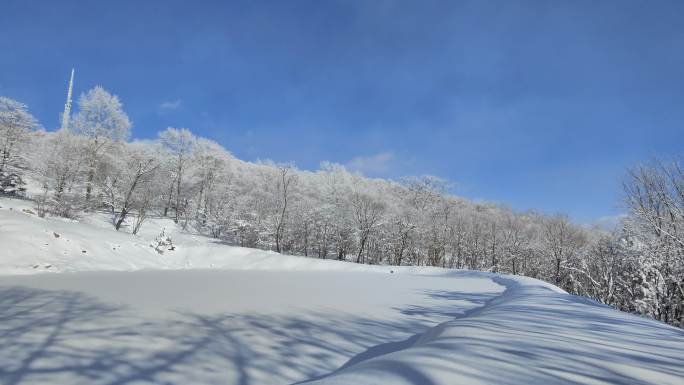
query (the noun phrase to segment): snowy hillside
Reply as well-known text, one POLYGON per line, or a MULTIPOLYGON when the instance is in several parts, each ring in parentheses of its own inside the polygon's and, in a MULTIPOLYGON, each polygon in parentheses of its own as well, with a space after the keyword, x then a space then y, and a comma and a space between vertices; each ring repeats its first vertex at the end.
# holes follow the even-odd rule
POLYGON ((623 313, 529 278, 433 268, 375 266, 288 256, 270 252, 229 246, 209 238, 182 233, 170 220, 150 219, 139 236, 114 231, 105 214, 95 214, 76 221, 37 217, 27 201, 0 199, 0 384, 237 384, 246 385, 307 383, 318 384, 681 384, 684 378, 684 331, 659 322, 623 313), (172 239, 173 247, 153 243, 162 229, 172 239))
MULTIPOLYGON (((3 246, 3 256, 0 260, 0 271, 4 274, 26 274, 40 272, 68 272, 114 270, 209 268, 254 269, 304 269, 367 270, 368 267, 350 263, 340 264, 330 261, 306 259, 253 249, 228 246, 215 239, 184 233, 171 219, 150 219, 137 235, 115 231, 105 214, 92 214, 76 221, 62 218, 41 218, 35 214, 34 203, 30 201, 0 198, 0 242, 3 246), (153 244, 162 231, 173 240, 174 250, 162 246, 158 252, 153 244)), ((413 271, 419 271, 411 268, 401 268, 413 271)))

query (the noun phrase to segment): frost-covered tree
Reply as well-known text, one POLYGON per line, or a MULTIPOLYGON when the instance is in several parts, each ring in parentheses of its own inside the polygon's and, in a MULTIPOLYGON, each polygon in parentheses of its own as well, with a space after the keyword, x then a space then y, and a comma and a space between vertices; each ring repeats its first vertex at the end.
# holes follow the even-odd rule
POLYGON ((357 257, 356 262, 361 262, 362 257, 369 239, 372 233, 381 222, 386 206, 378 197, 365 192, 355 191, 352 196, 351 200, 354 216, 357 225, 359 242, 357 257))
POLYGON ((72 126, 75 132, 86 139, 84 146, 84 157, 87 167, 85 182, 86 193, 86 201, 90 201, 96 172, 102 157, 102 153, 107 151, 113 143, 125 141, 130 135, 131 123, 118 97, 109 93, 103 87, 97 86, 86 93, 81 95, 78 101, 79 112, 74 117, 72 126))
POLYGON ((178 224, 181 213, 185 213, 188 201, 182 189, 187 164, 191 159, 192 153, 195 147, 196 138, 188 129, 182 128, 179 129, 170 127, 159 133, 159 141, 169 154, 171 181, 168 187, 167 200, 164 210, 164 216, 168 215, 168 210, 171 205, 172 199, 175 195, 175 203, 174 207, 175 214, 174 221, 178 224))
POLYGON ((621 275, 629 269, 626 251, 617 233, 606 233, 598 231, 593 235, 586 255, 581 258, 573 265, 566 268, 576 273, 582 286, 578 292, 596 299, 603 303, 615 306, 620 304, 619 298, 620 286, 624 284, 621 280, 621 275))
POLYGON ((29 139, 29 133, 36 128, 38 124, 35 118, 29 113, 26 105, 6 97, 0 97, 0 172, 4 171, 19 156, 16 152, 18 146, 25 142, 29 139))
MULTIPOLYGON (((144 217, 144 213, 151 202, 149 192, 154 189, 151 183, 155 182, 155 174, 160 166, 160 159, 154 151, 146 142, 134 142, 126 147, 122 152, 115 170, 106 177, 103 189, 108 195, 107 202, 111 209, 113 215, 112 219, 116 230, 120 230, 130 212, 138 210, 138 215, 144 217), (139 215, 142 210, 143 214, 139 215)), ((142 223, 134 229, 136 233, 142 223)))
POLYGON ((278 197, 276 206, 278 211, 277 218, 277 222, 275 232, 275 243, 277 252, 281 252, 283 233, 285 232, 285 228, 288 211, 288 204, 291 191, 291 184, 295 181, 295 177, 293 174, 293 166, 290 164, 280 164, 276 166, 277 173, 276 176, 276 190, 278 197))
POLYGON ((56 132, 36 137, 34 145, 36 149, 33 153, 34 172, 42 186, 43 192, 38 200, 39 212, 42 216, 47 212, 62 216, 69 217, 76 215, 82 206, 74 190, 79 184, 79 178, 83 169, 83 160, 81 150, 83 148, 85 139, 67 130, 61 130, 56 132))
POLYGON ((639 246, 639 269, 642 275, 636 278, 642 290, 641 309, 657 319, 684 327, 684 171, 679 161, 668 162, 656 161, 649 165, 643 165, 628 171, 628 177, 624 184, 625 200, 630 216, 626 222, 631 240, 639 246))
POLYGON ((551 257, 553 262, 551 275, 553 279, 553 283, 559 286, 563 286, 567 284, 566 279, 570 273, 567 267, 571 261, 585 244, 585 240, 584 233, 578 228, 572 225, 567 216, 561 215, 556 215, 543 220, 543 242, 551 257))
POLYGON ((232 157, 229 152, 216 142, 203 138, 197 138, 195 141, 188 173, 193 192, 194 218, 199 226, 202 227, 208 224, 209 217, 216 217, 212 210, 223 210, 229 199, 223 195, 228 194, 231 177, 230 164, 232 157))

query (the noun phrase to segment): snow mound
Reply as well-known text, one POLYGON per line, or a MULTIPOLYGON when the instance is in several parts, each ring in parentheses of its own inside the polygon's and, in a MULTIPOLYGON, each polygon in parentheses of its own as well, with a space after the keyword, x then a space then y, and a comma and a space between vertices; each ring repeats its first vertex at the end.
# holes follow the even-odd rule
POLYGON ((338 370, 315 381, 304 382, 311 385, 372 384, 416 385, 495 384, 681 384, 684 379, 684 331, 656 321, 624 313, 582 297, 566 294, 548 285, 517 277, 493 276, 493 281, 506 287, 503 294, 453 320, 442 323, 402 343, 379 346, 352 359, 338 370))

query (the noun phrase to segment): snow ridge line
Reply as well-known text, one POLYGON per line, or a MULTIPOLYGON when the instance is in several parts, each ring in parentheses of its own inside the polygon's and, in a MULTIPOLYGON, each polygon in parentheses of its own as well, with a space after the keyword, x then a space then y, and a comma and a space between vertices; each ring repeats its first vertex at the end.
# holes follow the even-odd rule
POLYGON ((684 331, 664 323, 620 311, 587 298, 568 294, 554 286, 533 279, 506 277, 480 273, 480 277, 487 277, 506 288, 502 294, 486 301, 484 305, 438 325, 403 342, 390 344, 386 348, 374 347, 352 359, 349 363, 334 372, 316 379, 302 382, 311 385, 344 385, 353 384, 376 385, 429 385, 484 384, 520 385, 531 384, 560 385, 570 384, 679 385, 684 377, 684 331))
POLYGON ((483 276, 488 276, 496 283, 504 287, 504 290, 498 295, 487 300, 480 306, 468 310, 450 320, 438 324, 421 333, 416 334, 403 341, 389 342, 371 347, 351 358, 339 368, 329 373, 317 377, 294 383, 291 385, 313 384, 326 378, 334 376, 365 362, 374 359, 385 356, 404 350, 431 342, 437 339, 447 327, 455 321, 464 319, 478 315, 492 306, 505 302, 507 298, 513 297, 516 291, 521 289, 524 286, 512 279, 504 278, 496 274, 484 272, 461 272, 470 275, 483 276))
MULTIPOLYGON (((402 383, 413 384, 442 384, 434 381, 432 375, 423 376, 422 367, 414 365, 415 361, 437 359, 444 369, 440 376, 450 377, 453 373, 448 369, 453 364, 453 371, 457 372, 468 365, 460 356, 471 347, 480 344, 478 335, 482 331, 501 337, 495 339, 497 348, 519 355, 527 365, 524 353, 515 341, 516 336, 524 334, 542 340, 534 347, 542 350, 556 347, 547 340, 556 338, 555 332, 563 335, 565 340, 560 343, 580 344, 589 340, 584 336, 568 336, 564 334, 573 330, 572 326, 565 328, 554 320, 546 324, 549 315, 562 319, 563 314, 574 314, 575 319, 583 319, 585 311, 589 318, 596 316, 603 323, 621 322, 625 318, 640 318, 616 310, 587 298, 571 295, 552 285, 535 279, 518 277, 508 278, 493 273, 467 272, 470 274, 488 278, 505 288, 500 294, 485 301, 483 305, 473 309, 400 342, 392 342, 375 346, 353 357, 339 369, 319 377, 296 383, 313 385, 344 384, 361 381, 368 384, 402 383), (370 379, 367 373, 375 373, 370 379)), ((485 366, 498 360, 493 354, 485 366)), ((575 321, 571 315, 568 322, 575 321)), ((679 334, 684 342, 684 333, 679 334)), ((509 381, 500 378, 503 384, 509 381)), ((591 351, 596 347, 587 346, 591 351)), ((609 331, 611 336, 617 331, 609 331)), ((636 383, 631 380, 624 383, 636 383)), ((453 383, 451 379, 444 383, 453 383)), ((492 375, 486 372, 483 376, 492 375)))

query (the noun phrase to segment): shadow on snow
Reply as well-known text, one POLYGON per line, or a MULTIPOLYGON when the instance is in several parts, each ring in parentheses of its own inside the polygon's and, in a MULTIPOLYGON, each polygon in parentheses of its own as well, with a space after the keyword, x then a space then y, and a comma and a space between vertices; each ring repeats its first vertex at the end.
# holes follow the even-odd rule
POLYGON ((400 322, 387 322, 341 313, 302 312, 294 315, 268 315, 200 314, 189 312, 175 312, 165 319, 142 318, 127 307, 106 303, 80 292, 45 290, 15 286, 0 288, 0 385, 48 383, 121 385, 137 383, 178 384, 220 383, 238 385, 289 383, 331 372, 347 359, 372 346, 384 343, 389 338, 400 339, 428 328, 432 324, 422 319, 404 319, 400 322))
MULTIPOLYGON (((456 315, 454 320, 445 322, 405 341, 376 346, 354 357, 336 371, 305 383, 314 385, 319 382, 341 384, 375 378, 371 383, 427 385, 466 383, 511 384, 681 384, 684 377, 684 330, 655 321, 621 312, 586 298, 552 291, 542 286, 522 286, 514 280, 498 276, 491 276, 495 282, 506 287, 503 294, 495 296, 453 292, 434 293, 426 292, 428 296, 446 296, 458 301, 467 300, 486 305, 456 315)), ((417 308, 412 306, 399 311, 415 314, 429 315, 442 310, 417 308)))

